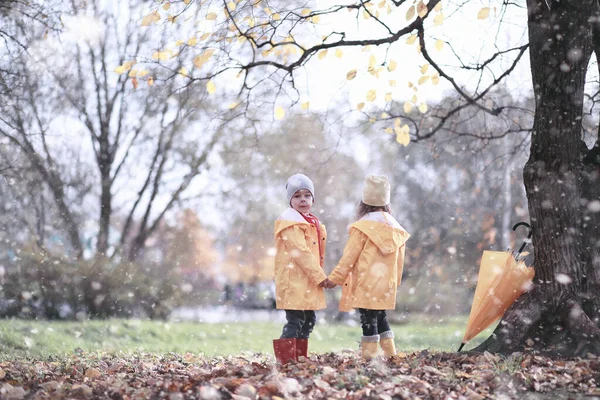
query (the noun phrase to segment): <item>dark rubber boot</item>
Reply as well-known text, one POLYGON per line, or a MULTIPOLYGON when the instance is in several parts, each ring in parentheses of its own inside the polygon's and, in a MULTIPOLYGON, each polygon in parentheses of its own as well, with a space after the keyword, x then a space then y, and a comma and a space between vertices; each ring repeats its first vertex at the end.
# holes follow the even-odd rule
POLYGON ((274 351, 277 362, 281 364, 285 364, 291 361, 297 361, 297 357, 296 340, 298 339, 292 338, 285 338, 283 339, 277 339, 273 340, 274 351))

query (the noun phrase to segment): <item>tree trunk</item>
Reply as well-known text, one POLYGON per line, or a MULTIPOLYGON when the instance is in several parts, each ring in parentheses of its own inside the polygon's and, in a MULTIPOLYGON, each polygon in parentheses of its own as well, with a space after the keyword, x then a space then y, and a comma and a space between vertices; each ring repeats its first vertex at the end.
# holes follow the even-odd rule
POLYGON ((600 330, 584 311, 583 295, 589 295, 589 268, 582 262, 587 254, 584 224, 583 187, 581 178, 584 170, 581 156, 582 108, 586 72, 593 49, 589 16, 596 14, 597 2, 592 0, 564 0, 560 1, 528 0, 531 71, 536 102, 530 157, 524 169, 524 179, 533 232, 535 267, 534 289, 519 299, 506 313, 492 336, 476 349, 507 353, 529 348, 554 355, 578 355, 587 352, 600 352, 600 330))
POLYGON ((99 228, 97 248, 97 255, 103 257, 107 257, 107 252, 109 244, 109 237, 110 223, 112 211, 112 195, 111 191, 112 187, 112 180, 110 174, 110 163, 108 167, 103 165, 100 166, 101 174, 101 185, 100 208, 99 228))
POLYGON ((99 113, 99 120, 101 128, 101 134, 98 141, 99 145, 99 151, 97 160, 100 174, 101 184, 99 228, 97 243, 96 255, 103 258, 107 257, 107 253, 109 244, 109 235, 112 212, 112 181, 111 172, 114 158, 111 149, 111 144, 109 139, 110 133, 109 121, 110 113, 108 110, 104 116, 99 113))

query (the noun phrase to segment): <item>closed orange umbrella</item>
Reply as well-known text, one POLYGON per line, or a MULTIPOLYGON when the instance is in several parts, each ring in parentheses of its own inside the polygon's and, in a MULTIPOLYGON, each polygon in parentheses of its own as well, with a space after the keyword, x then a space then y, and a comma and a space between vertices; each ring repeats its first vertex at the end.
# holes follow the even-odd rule
MULTIPOLYGON (((526 244, 525 241, 515 254, 508 251, 484 251, 481 261, 477 285, 464 337, 458 351, 460 351, 466 343, 502 316, 517 298, 528 289, 534 276, 534 267, 527 267, 519 257, 526 244)), ((527 223, 521 222, 514 226, 513 230, 522 225, 526 226, 530 229, 528 239, 532 236, 531 228, 527 223)))

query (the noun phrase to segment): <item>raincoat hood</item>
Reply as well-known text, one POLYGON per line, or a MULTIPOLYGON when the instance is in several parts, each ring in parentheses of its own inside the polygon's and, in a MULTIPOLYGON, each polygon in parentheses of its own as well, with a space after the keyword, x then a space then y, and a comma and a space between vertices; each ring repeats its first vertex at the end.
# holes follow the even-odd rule
POLYGON ((275 229, 274 236, 276 237, 285 229, 294 225, 301 224, 310 225, 302 216, 298 211, 290 207, 285 210, 275 222, 275 229))
POLYGON ((394 217, 387 213, 379 212, 373 212, 366 215, 358 221, 350 225, 349 229, 357 229, 367 236, 383 254, 388 254, 395 253, 407 240, 410 236, 402 226, 396 221, 394 217))

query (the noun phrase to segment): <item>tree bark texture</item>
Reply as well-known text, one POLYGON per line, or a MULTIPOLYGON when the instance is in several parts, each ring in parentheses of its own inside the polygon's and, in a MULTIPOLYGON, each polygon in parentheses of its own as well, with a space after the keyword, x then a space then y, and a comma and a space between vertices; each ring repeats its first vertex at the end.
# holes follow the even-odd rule
MULTIPOLYGON (((600 351, 600 331, 594 319, 597 314, 598 295, 597 214, 590 218, 590 196, 598 196, 598 176, 586 172, 591 169, 584 166, 582 154, 582 122, 585 79, 590 58, 594 50, 592 35, 593 19, 589 18, 597 12, 598 2, 594 0, 563 0, 559 1, 527 0, 531 69, 536 105, 529 160, 524 167, 524 179, 532 227, 535 262, 534 289, 520 298, 506 313, 492 336, 476 349, 507 353, 528 348, 551 354, 567 356, 600 351)), ((588 149, 583 145, 584 156, 588 149)))

